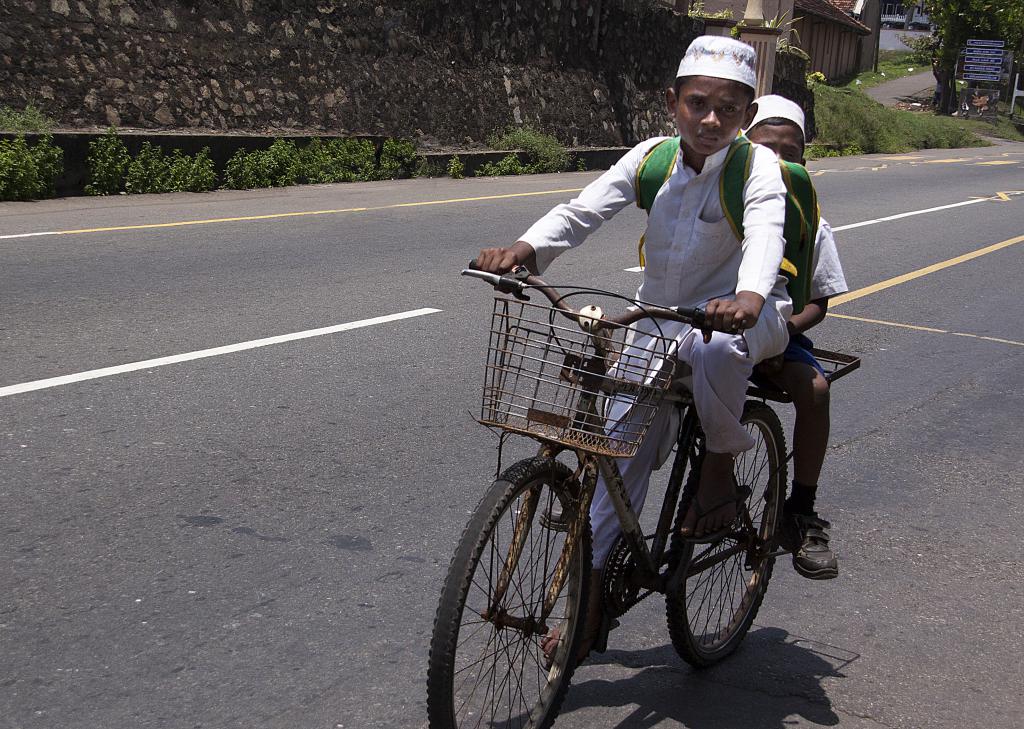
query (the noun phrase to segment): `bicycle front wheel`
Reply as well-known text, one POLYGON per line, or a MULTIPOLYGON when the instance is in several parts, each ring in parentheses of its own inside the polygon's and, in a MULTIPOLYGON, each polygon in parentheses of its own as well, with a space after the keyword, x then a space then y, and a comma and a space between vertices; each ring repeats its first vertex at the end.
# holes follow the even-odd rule
POLYGON ((430 729, 461 729, 501 726, 505 729, 544 729, 552 724, 571 679, 583 627, 591 559, 589 515, 580 512, 572 471, 553 459, 539 457, 521 461, 506 470, 485 495, 466 528, 450 567, 435 619, 429 659, 427 704, 430 729), (540 644, 557 627, 560 636, 550 665, 540 644), (563 584, 555 596, 550 585, 557 580, 563 584))
MULTIPOLYGON (((786 483, 786 466, 784 433, 776 413, 764 403, 747 401, 741 421, 755 440, 754 447, 736 457, 734 472, 738 485, 749 490, 741 524, 733 534, 711 544, 683 543, 680 569, 685 570, 685 579, 678 590, 666 593, 666 610, 670 635, 675 649, 682 658, 695 667, 706 667, 721 661, 736 649, 751 625, 763 600, 773 569, 774 534, 780 518, 786 483)), ((698 468, 691 471, 690 479, 700 479, 698 468)))

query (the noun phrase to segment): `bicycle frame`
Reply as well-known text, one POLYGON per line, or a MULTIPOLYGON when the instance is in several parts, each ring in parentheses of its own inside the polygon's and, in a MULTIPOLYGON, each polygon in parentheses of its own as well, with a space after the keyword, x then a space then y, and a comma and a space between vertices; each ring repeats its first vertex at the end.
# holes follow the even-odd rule
MULTIPOLYGON (((683 476, 690 454, 678 454, 673 464, 668 491, 663 502, 652 546, 648 547, 637 513, 632 507, 615 459, 610 457, 567 448, 559 444, 542 441, 538 456, 552 458, 562 451, 573 450, 579 465, 576 473, 582 475, 579 491, 572 510, 575 515, 568 528, 569 532, 554 570, 552 581, 546 593, 540 621, 531 626, 519 625, 515 619, 499 615, 498 609, 509 587, 510 578, 521 555, 537 506, 537 493, 526 494, 514 528, 512 540, 488 609, 481 617, 543 634, 547 632, 546 621, 563 587, 583 529, 589 517, 590 504, 597 486, 598 473, 603 477, 628 547, 640 569, 636 579, 649 589, 662 592, 671 577, 660 572, 683 483, 683 476)), ((698 424, 689 393, 670 393, 664 399, 685 410, 680 432, 680 442, 690 442, 698 424)), ((584 422, 592 422, 597 415, 595 397, 583 393, 578 403, 577 418, 584 422)))

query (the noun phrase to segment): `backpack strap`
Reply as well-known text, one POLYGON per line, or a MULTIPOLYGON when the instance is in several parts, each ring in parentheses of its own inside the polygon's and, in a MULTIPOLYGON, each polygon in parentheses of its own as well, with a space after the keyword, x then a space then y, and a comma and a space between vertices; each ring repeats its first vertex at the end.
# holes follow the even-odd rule
MULTIPOLYGON (((812 274, 814 241, 820 216, 816 194, 806 169, 800 165, 779 160, 781 173, 787 191, 784 229, 785 251, 780 270, 788 279, 787 288, 793 301, 793 313, 798 313, 809 300, 812 274)), ((743 219, 744 206, 743 191, 751 170, 753 155, 753 144, 742 134, 731 145, 723 165, 719 191, 722 208, 737 239, 742 242, 744 236, 743 219)))
POLYGON ((784 231, 786 242, 785 256, 782 267, 784 271, 791 274, 788 289, 793 301, 794 313, 798 313, 810 299, 811 291, 814 242, 820 220, 820 211, 815 190, 806 169, 800 165, 780 160, 780 167, 787 190, 787 207, 784 231))
POLYGON ((731 143, 724 162, 719 182, 719 193, 722 209, 736 238, 741 242, 744 237, 743 217, 744 207, 743 191, 750 174, 753 157, 753 145, 745 136, 740 135, 731 143))
POLYGON ((638 168, 635 184, 636 190, 637 206, 650 213, 655 197, 670 176, 674 168, 680 152, 680 140, 678 136, 664 140, 656 145, 645 155, 638 168))
MULTIPOLYGON (((744 211, 743 191, 751 171, 753 156, 753 145, 746 137, 741 135, 730 145, 730 149, 723 164, 723 171, 719 183, 720 200, 724 213, 738 241, 742 241, 744 237, 743 215, 744 211)), ((797 267, 785 257, 780 268, 793 276, 797 276, 797 267)), ((786 225, 783 236, 789 241, 791 217, 789 210, 789 195, 787 195, 787 206, 786 225)), ((795 235, 799 236, 801 232, 800 221, 796 221, 795 235)), ((786 182, 787 192, 790 192, 790 183, 786 182)), ((786 180, 785 166, 782 179, 786 180)))
MULTIPOLYGON (((676 165, 680 150, 680 139, 678 136, 664 140, 653 147, 645 156, 638 167, 635 183, 635 187, 637 206, 644 210, 649 214, 658 193, 671 175, 676 165)), ((638 247, 639 264, 644 267, 645 261, 643 250, 646 236, 641 236, 638 247)))

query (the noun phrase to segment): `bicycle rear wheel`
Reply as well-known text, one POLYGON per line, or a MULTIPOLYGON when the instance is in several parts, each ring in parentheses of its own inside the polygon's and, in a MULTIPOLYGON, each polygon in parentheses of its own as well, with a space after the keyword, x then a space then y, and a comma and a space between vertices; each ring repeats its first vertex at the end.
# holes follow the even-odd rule
POLYGON ((556 460, 538 457, 521 461, 506 470, 485 495, 466 528, 450 566, 435 619, 429 659, 427 709, 431 729, 445 729, 500 726, 504 729, 543 729, 553 722, 574 670, 583 625, 591 563, 589 514, 579 514, 572 472, 556 460), (549 668, 540 644, 546 633, 558 626, 562 635, 549 668), (543 604, 558 569, 565 572, 566 578, 549 614, 544 614, 543 604), (559 568, 559 561, 569 541, 568 559, 559 568), (561 510, 562 516, 555 525, 549 516, 561 510))
MULTIPOLYGON (((736 458, 734 472, 739 486, 750 490, 742 523, 732 535, 711 544, 681 543, 681 568, 686 576, 679 589, 666 593, 666 610, 670 635, 675 649, 682 658, 695 667, 706 667, 721 661, 735 650, 752 624, 765 594, 774 563, 772 554, 775 530, 779 522, 786 485, 786 466, 784 432, 775 412, 762 402, 747 401, 741 421, 755 439, 755 446, 736 458)), ((700 468, 694 468, 687 489, 696 488, 700 468)))

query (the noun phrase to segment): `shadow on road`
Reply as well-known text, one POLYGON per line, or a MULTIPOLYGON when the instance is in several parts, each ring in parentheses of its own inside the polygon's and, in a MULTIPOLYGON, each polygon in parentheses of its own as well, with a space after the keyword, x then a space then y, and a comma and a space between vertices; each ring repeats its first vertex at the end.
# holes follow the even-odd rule
POLYGON ((750 633, 736 654, 717 666, 704 670, 695 670, 683 664, 670 645, 638 651, 610 651, 595 658, 593 668, 581 667, 561 711, 563 715, 594 707, 634 707, 631 713, 614 726, 618 729, 641 729, 655 726, 667 720, 691 729, 721 729, 729 727, 748 729, 782 729, 792 726, 794 715, 802 717, 805 722, 823 726, 837 726, 840 721, 822 684, 824 679, 841 679, 846 676, 840 671, 860 656, 846 650, 793 636, 778 628, 760 628, 750 633), (587 679, 587 675, 605 665, 618 665, 642 670, 626 680, 587 679))

